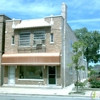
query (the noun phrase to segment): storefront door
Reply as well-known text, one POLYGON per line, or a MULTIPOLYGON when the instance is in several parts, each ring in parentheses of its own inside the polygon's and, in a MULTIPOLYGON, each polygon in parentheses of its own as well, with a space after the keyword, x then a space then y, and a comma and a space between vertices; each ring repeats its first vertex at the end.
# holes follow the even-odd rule
POLYGON ((56 67, 54 66, 49 66, 48 69, 48 84, 55 85, 56 83, 56 67))
POLYGON ((15 84, 15 67, 13 66, 9 66, 8 73, 8 84, 13 85, 15 84))

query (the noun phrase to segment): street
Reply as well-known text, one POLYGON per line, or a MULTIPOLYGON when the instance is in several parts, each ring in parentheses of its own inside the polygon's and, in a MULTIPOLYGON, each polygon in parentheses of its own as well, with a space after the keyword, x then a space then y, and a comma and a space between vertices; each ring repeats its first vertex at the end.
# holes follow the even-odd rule
MULTIPOLYGON (((28 95, 23 96, 25 95, 0 95, 0 100, 52 100, 50 99, 55 100, 92 100, 91 98, 87 97, 72 97, 58 96, 42 96, 28 95)), ((100 98, 96 99, 93 100, 99 100, 100 100, 100 98)))

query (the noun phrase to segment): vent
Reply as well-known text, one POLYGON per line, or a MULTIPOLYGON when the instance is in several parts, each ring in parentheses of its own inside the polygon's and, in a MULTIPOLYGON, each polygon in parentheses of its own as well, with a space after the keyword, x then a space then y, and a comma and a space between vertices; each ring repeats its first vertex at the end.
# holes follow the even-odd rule
POLYGON ((42 49, 42 44, 37 44, 36 47, 36 49, 42 49))

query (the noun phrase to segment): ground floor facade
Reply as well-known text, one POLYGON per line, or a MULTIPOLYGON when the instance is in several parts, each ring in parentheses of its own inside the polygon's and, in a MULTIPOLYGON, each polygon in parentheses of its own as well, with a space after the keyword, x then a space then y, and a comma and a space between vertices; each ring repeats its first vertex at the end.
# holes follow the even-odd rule
MULTIPOLYGON (((70 67, 70 68, 66 65, 65 69, 62 65, 63 61, 62 62, 61 54, 59 53, 20 53, 16 54, 3 54, 2 59, 2 67, 3 71, 2 72, 2 85, 8 85, 12 86, 21 85, 36 85, 41 86, 39 85, 46 86, 53 86, 57 87, 58 86, 63 87, 63 84, 65 84, 65 87, 69 85, 70 85, 76 81, 76 72, 74 68, 72 67, 70 67)), ((79 80, 86 78, 86 72, 88 71, 79 71, 79 80)))
POLYGON ((3 79, 4 83, 3 81, 4 84, 13 85, 18 85, 16 84, 23 85, 50 85, 61 86, 61 79, 60 75, 61 73, 60 66, 28 66, 22 65, 24 66, 4 66, 4 81, 3 79))
POLYGON ((3 76, 3 84, 14 85, 18 84, 23 85, 50 85, 61 86, 62 82, 61 84, 61 62, 60 53, 19 53, 17 54, 5 54, 2 56, 2 60, 3 76))

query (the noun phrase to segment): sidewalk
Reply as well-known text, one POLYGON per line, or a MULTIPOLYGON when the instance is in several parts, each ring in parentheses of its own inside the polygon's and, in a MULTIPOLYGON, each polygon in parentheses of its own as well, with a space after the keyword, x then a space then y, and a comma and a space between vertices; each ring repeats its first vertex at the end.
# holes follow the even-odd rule
POLYGON ((0 87, 0 94, 11 94, 26 95, 59 95, 66 96, 70 93, 68 92, 71 92, 73 87, 74 87, 74 84, 71 85, 63 89, 61 87, 49 86, 50 87, 46 86, 35 86, 37 85, 33 86, 23 86, 19 85, 13 86, 9 86, 3 85, 5 86, 0 87))
MULTIPOLYGON (((72 94, 70 95, 69 93, 74 91, 72 90, 74 86, 73 84, 69 86, 63 89, 59 88, 49 88, 39 87, 41 88, 37 87, 39 88, 35 87, 30 87, 26 86, 28 87, 15 86, 13 87, 11 86, 7 87, 9 86, 4 86, 0 87, 0 94, 4 94, 9 95, 7 94, 14 95, 39 95, 54 96, 79 96, 77 97, 81 96, 85 97, 83 96, 91 97, 91 93, 94 91, 90 91, 90 90, 85 92, 84 96, 83 94, 72 94)), ((96 94, 99 95, 100 93, 100 91, 96 91, 96 94)))
POLYGON ((6 87, 8 88, 0 88, 0 94, 12 94, 25 95, 64 95, 62 96, 67 95, 66 90, 60 89, 38 89, 34 88, 36 89, 32 88, 14 88, 8 87, 10 88, 6 87))

